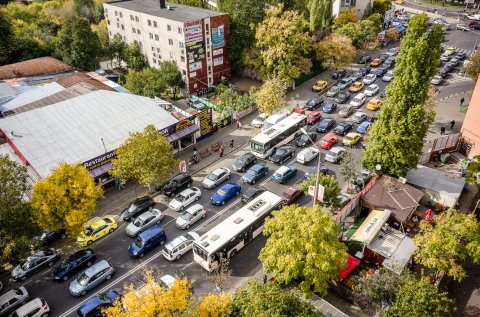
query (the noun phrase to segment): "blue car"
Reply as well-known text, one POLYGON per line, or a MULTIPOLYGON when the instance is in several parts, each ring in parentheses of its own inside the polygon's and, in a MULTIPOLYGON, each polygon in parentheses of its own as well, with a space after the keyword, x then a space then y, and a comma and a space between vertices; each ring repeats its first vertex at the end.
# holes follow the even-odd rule
POLYGON ((215 193, 211 196, 211 203, 216 206, 223 205, 228 201, 234 197, 240 194, 241 190, 241 186, 239 183, 235 183, 231 182, 226 184, 222 187, 215 193))
POLYGON ((364 134, 368 131, 370 127, 373 123, 369 121, 364 121, 358 126, 357 131, 359 133, 364 134))
MULTIPOLYGON (((304 178, 307 180, 309 180, 312 176, 316 174, 317 171, 317 167, 316 166, 312 166, 304 175, 304 178)), ((321 165, 320 170, 321 173, 325 175, 329 174, 328 173, 328 168, 323 165, 321 165)))
POLYGON ((329 114, 335 112, 337 109, 337 104, 334 102, 330 102, 323 106, 322 110, 324 111, 322 112, 329 114))
POLYGON ((283 183, 294 176, 297 172, 297 168, 292 164, 288 164, 282 166, 276 170, 272 177, 272 179, 279 183, 283 183))
POLYGON ((268 170, 269 170, 267 166, 262 164, 255 164, 244 174, 242 178, 244 182, 245 182, 249 184, 254 184, 260 179, 264 176, 268 174, 268 170))
POLYGON ((85 303, 81 305, 77 311, 78 316, 102 316, 102 310, 111 306, 116 300, 120 299, 121 295, 114 290, 110 290, 104 293, 100 293, 88 299, 85 303))
POLYGON ((154 248, 154 247, 159 246, 164 244, 167 238, 164 229, 160 225, 156 224, 151 227, 140 234, 137 237, 129 246, 129 254, 133 257, 138 258, 142 258, 146 253, 154 248))

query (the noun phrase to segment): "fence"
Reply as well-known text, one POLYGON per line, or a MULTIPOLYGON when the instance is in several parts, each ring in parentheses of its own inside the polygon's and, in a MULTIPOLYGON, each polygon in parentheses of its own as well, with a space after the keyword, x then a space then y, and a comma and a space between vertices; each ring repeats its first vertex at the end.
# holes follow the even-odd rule
POLYGON ((456 150, 461 134, 457 133, 455 134, 451 134, 442 136, 433 140, 428 141, 423 148, 423 153, 419 159, 419 164, 424 164, 430 161, 434 157, 438 154, 438 152, 446 150, 447 151, 456 150))

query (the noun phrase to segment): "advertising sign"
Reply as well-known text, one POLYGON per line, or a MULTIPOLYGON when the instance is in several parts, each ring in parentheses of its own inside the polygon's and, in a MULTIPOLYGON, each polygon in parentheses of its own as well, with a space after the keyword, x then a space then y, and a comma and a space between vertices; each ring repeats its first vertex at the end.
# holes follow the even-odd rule
POLYGON ((318 200, 321 202, 325 201, 324 200, 324 186, 320 185, 318 186, 317 199, 318 200))
POLYGON ((193 43, 186 45, 186 51, 188 63, 191 63, 196 62, 205 58, 205 51, 202 40, 199 42, 193 43))
POLYGON ((213 131, 212 116, 212 111, 210 108, 206 108, 196 115, 199 120, 200 126, 200 135, 205 135, 212 132, 213 131))
POLYGON ((215 66, 224 64, 223 63, 223 57, 218 57, 213 59, 213 65, 215 66))
POLYGON ((194 42, 202 41, 203 37, 202 27, 201 20, 197 20, 197 21, 186 22, 185 21, 184 26, 185 44, 189 43, 194 42))
POLYGON ((214 50, 213 51, 213 56, 222 55, 223 53, 223 48, 218 49, 214 50))
POLYGON ((310 185, 308 188, 308 195, 313 197, 315 194, 315 186, 310 185))
POLYGON ((113 159, 116 155, 116 154, 115 150, 113 150, 105 153, 90 160, 86 161, 82 164, 86 169, 90 171, 96 168, 105 164, 113 159))
MULTIPOLYGON (((189 70, 191 73, 202 68, 202 64, 201 61, 199 61, 189 64, 189 70)), ((192 77, 191 75, 190 77, 192 77)))
POLYGON ((179 169, 180 173, 186 173, 187 171, 187 166, 186 161, 181 161, 179 164, 179 169))
POLYGON ((222 25, 216 28, 212 28, 212 43, 213 49, 220 48, 224 46, 225 45, 224 32, 224 25, 222 25))

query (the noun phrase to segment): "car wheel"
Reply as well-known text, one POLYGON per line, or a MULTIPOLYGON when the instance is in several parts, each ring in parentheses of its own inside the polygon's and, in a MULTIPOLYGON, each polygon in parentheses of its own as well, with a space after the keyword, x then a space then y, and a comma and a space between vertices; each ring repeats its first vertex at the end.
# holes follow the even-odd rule
POLYGON ((189 229, 190 228, 190 224, 187 224, 186 229, 189 229))
POLYGON ((92 262, 90 261, 88 262, 87 263, 87 267, 88 267, 92 266, 92 262))
POLYGON ((178 254, 175 259, 178 260, 180 259, 181 255, 182 254, 178 254))
POLYGON ((227 175, 226 179, 228 179, 226 180, 230 179, 230 175, 227 175))
POLYGON ((66 236, 66 234, 62 234, 61 237, 61 239, 64 239, 66 236))
POLYGON ((54 265, 54 262, 52 261, 48 263, 48 266, 51 267, 54 265))
POLYGON ((251 183, 252 185, 255 184, 256 180, 254 178, 251 183))
POLYGON ((158 219, 156 222, 156 224, 160 224, 161 223, 161 219, 158 219))
POLYGON ((90 240, 87 242, 87 245, 91 245, 93 242, 94 241, 90 240))
POLYGON ((238 190, 235 195, 238 196, 240 193, 238 190))
POLYGON ((47 317, 50 315, 47 313, 45 313, 40 316, 42 317, 47 317))
POLYGON ((109 233, 113 233, 114 231, 114 229, 112 227, 109 231, 109 233))
MULTIPOLYGON (((110 280, 112 276, 113 275, 108 274, 105 278, 106 280, 110 280)), ((142 252, 141 256, 143 254, 142 252)))
POLYGON ((196 198, 195 196, 195 201, 198 201, 199 200, 199 196, 197 196, 196 198))
POLYGON ((224 205, 225 203, 225 201, 223 201, 222 200, 221 205, 224 205))
POLYGON ((24 281, 27 279, 27 276, 25 275, 21 277, 21 280, 24 281))
POLYGON ((202 216, 202 218, 205 218, 206 217, 206 213, 205 212, 202 216))
POLYGON ((213 190, 216 186, 216 184, 213 184, 212 187, 213 190))
POLYGON ((141 253, 139 256, 139 258, 143 258, 144 257, 144 253, 141 253))
POLYGON ((180 209, 181 212, 184 208, 184 206, 181 206, 180 209))
POLYGON ((67 281, 69 277, 68 276, 64 276, 63 279, 63 281, 67 281))
POLYGON ((160 245, 163 245, 165 242, 163 239, 160 243, 160 245))
POLYGON ((85 296, 87 292, 85 291, 86 290, 82 291, 80 295, 83 296, 85 296))
POLYGON ((187 183, 187 188, 190 188, 191 187, 191 183, 187 183))

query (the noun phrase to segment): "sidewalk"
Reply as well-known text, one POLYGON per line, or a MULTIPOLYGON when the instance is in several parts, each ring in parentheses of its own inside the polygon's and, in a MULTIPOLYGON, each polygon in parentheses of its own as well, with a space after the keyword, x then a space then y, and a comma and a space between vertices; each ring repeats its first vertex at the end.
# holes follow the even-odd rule
POLYGON ((435 106, 435 110, 436 114, 435 121, 431 125, 428 131, 427 136, 427 140, 432 140, 437 138, 441 136, 440 131, 441 127, 445 127, 446 130, 445 135, 459 133, 464 119, 465 117, 465 113, 461 112, 460 101, 464 97, 463 107, 469 104, 471 99, 472 93, 467 91, 465 94, 460 94, 444 99, 438 100, 435 106), (455 119, 455 124, 453 129, 450 128, 450 122, 455 119))

